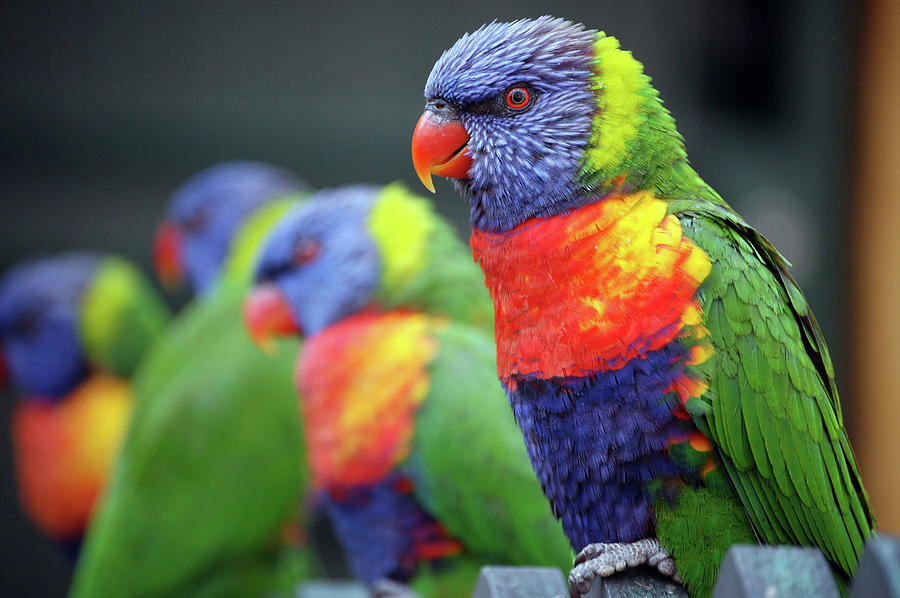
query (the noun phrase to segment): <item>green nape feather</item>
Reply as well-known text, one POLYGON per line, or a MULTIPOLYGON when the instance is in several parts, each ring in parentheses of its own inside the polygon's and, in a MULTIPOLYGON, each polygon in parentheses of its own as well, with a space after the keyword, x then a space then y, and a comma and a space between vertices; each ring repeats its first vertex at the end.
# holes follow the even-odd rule
POLYGON ((635 189, 652 189, 663 199, 701 198, 710 201, 724 203, 689 165, 682 138, 675 126, 675 120, 665 107, 642 66, 629 51, 621 49, 617 39, 599 32, 594 47, 594 71, 590 86, 596 91, 597 111, 593 121, 591 137, 583 157, 579 178, 587 189, 607 190, 622 186, 635 189))
POLYGON ((378 296, 379 304, 386 309, 411 306, 426 313, 439 314, 489 330, 493 330, 493 308, 480 268, 471 260, 471 251, 458 237, 450 225, 434 212, 431 202, 409 192, 402 184, 394 183, 383 188, 373 209, 369 224, 371 233, 379 248, 384 263, 378 296))
POLYGON ((416 482, 416 494, 423 505, 440 520, 451 534, 462 541, 468 554, 477 555, 482 564, 499 564, 570 567, 574 556, 559 522, 555 519, 532 468, 521 433, 513 417, 504 393, 496 377, 495 348, 492 339, 482 331, 449 321, 437 334, 439 351, 428 369, 431 380, 428 396, 417 413, 412 452, 406 464, 416 482))
POLYGON ((82 300, 82 316, 80 320, 80 331, 90 362, 101 369, 125 377, 130 377, 151 345, 160 335, 169 319, 169 313, 160 296, 143 274, 130 263, 118 257, 107 257, 101 262, 93 279, 82 300))

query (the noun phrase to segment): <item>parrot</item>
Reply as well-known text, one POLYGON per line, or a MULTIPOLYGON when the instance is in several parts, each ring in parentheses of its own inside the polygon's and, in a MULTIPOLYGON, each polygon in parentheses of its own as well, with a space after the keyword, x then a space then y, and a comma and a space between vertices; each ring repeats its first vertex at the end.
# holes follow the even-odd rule
POLYGON ((117 454, 132 411, 133 393, 129 378, 168 321, 168 310, 157 291, 134 265, 119 256, 73 251, 47 257, 26 259, 10 268, 0 281, 0 361, 5 362, 7 377, 20 393, 11 421, 18 491, 24 510, 40 529, 72 555, 76 554, 83 534, 117 454))
POLYGON ((304 184, 292 175, 262 164, 241 162, 218 165, 195 176, 173 194, 170 211, 178 223, 188 216, 192 224, 176 230, 170 220, 159 227, 154 250, 159 276, 186 275, 199 294, 180 312, 138 368, 134 378, 136 407, 117 467, 91 525, 73 579, 71 598, 99 596, 149 596, 253 597, 291 593, 298 582, 319 572, 320 563, 307 545, 301 518, 307 475, 303 434, 292 378, 293 361, 300 342, 288 338, 274 347, 272 356, 261 353, 244 330, 241 308, 256 250, 269 229, 294 202, 302 201, 304 184))
POLYGON ((691 597, 710 596, 725 552, 734 543, 794 544, 819 547, 840 580, 852 575, 875 521, 843 423, 833 366, 821 331, 783 256, 689 166, 684 142, 641 64, 614 37, 563 18, 544 17, 486 24, 455 42, 436 62, 425 83, 425 110, 414 128, 411 151, 414 169, 426 187, 433 191, 432 174, 449 178, 470 206, 471 247, 494 303, 497 370, 545 493, 577 554, 568 587, 572 597, 587 593, 593 579, 645 563, 682 582, 691 597))
POLYGON ((495 375, 491 304, 479 271, 449 225, 431 210, 429 203, 396 183, 383 187, 360 185, 321 191, 288 214, 267 240, 255 269, 255 282, 243 310, 248 330, 263 345, 275 335, 302 334, 306 336, 295 374, 302 405, 312 484, 344 550, 352 573, 381 596, 469 596, 482 564, 499 563, 567 567, 574 555, 543 497, 522 440, 495 375))
MULTIPOLYGON (((254 216, 257 228, 266 230, 271 218, 281 213, 282 197, 309 192, 309 186, 294 174, 282 168, 264 163, 244 160, 218 163, 193 175, 176 190, 168 206, 166 217, 157 228, 154 240, 154 261, 159 279, 166 287, 173 287, 185 278, 195 294, 202 295, 212 289, 221 276, 232 276, 239 272, 250 273, 254 254, 250 247, 239 249, 233 243, 244 222, 254 216)), ((244 231, 248 239, 235 241, 252 245, 258 243, 257 235, 244 231)))

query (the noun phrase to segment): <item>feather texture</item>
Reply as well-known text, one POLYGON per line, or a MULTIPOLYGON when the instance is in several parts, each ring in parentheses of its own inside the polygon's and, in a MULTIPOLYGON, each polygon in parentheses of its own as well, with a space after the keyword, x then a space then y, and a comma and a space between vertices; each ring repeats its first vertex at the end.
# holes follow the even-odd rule
POLYGON ((843 426, 831 360, 813 315, 777 250, 741 219, 689 165, 682 139, 639 62, 612 37, 559 19, 543 17, 488 25, 462 38, 437 61, 426 86, 427 111, 440 104, 467 129, 468 176, 454 183, 470 202, 474 259, 481 265, 495 306, 498 367, 542 485, 576 550, 588 542, 617 542, 655 534, 671 554, 692 596, 710 596, 721 558, 732 543, 758 541, 818 545, 842 574, 851 575, 874 522, 843 426), (524 85, 531 91, 531 103, 514 113, 483 111, 510 85, 524 85))

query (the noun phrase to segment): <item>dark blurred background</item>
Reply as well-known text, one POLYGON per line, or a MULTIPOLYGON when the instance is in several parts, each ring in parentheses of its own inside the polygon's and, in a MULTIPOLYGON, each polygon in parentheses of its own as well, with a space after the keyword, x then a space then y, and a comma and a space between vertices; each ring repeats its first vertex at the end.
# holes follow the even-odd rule
MULTIPOLYGON (((220 2, 5 2, 0 20, 0 270, 26 255, 83 247, 119 252, 148 266, 153 229, 172 190, 190 174, 220 160, 248 157, 290 167, 316 187, 362 181, 384 183, 400 178, 422 193, 408 158, 411 130, 423 107, 422 89, 434 60, 462 34, 485 22, 551 13, 577 20, 617 36, 644 64, 679 125, 695 168, 791 260, 829 341, 842 388, 846 385, 847 225, 845 215, 849 208, 860 15, 850 4, 836 0, 765 0, 538 2, 497 3, 461 0, 431 5, 418 1, 386 3, 220 2)), ((62 595, 72 565, 20 515, 12 479, 7 398, 0 430, 0 527, 3 537, 0 590, 8 595, 62 595)), ((446 182, 438 182, 438 206, 467 236, 466 206, 446 182)))

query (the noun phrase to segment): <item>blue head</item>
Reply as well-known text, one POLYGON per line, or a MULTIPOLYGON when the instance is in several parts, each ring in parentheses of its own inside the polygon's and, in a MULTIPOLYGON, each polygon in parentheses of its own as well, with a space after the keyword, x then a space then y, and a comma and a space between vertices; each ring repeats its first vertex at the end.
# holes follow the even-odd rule
POLYGON ((90 285, 101 262, 101 258, 92 254, 72 253, 58 257, 22 263, 9 270, 0 281, 0 348, 4 355, 10 378, 28 396, 60 397, 66 394, 81 382, 87 374, 88 363, 81 336, 80 321, 83 295, 90 285))
POLYGON ((430 172, 456 178, 456 185, 472 203, 472 225, 483 230, 507 230, 529 218, 550 215, 574 204, 582 186, 578 176, 584 152, 590 138, 592 118, 597 108, 590 85, 597 32, 558 18, 543 17, 532 20, 488 24, 458 40, 436 63, 425 86, 426 110, 413 137, 413 157, 419 175, 430 182, 430 172), (447 169, 440 162, 450 153, 467 156, 471 163, 447 169), (464 128, 459 137, 442 135, 456 122, 464 128), (443 141, 456 147, 437 148, 443 141), (467 144, 460 152, 460 142, 467 144))
POLYGON ((184 272, 196 293, 203 293, 213 285, 229 255, 232 241, 244 222, 261 206, 287 194, 308 189, 306 184, 287 171, 263 163, 240 161, 218 164, 195 175, 182 185, 174 194, 168 208, 166 221, 161 224, 157 234, 155 252, 158 275, 165 281, 176 281, 184 272))
POLYGON ((373 301, 378 290, 382 265, 378 247, 369 227, 370 215, 382 189, 370 186, 353 186, 319 192, 306 203, 288 213, 268 238, 260 256, 254 278, 257 288, 248 302, 248 326, 255 336, 264 336, 275 329, 261 330, 271 321, 272 314, 261 316, 261 321, 252 321, 249 315, 255 298, 274 292, 281 298, 287 313, 282 316, 305 334, 312 334, 364 308, 373 301))

